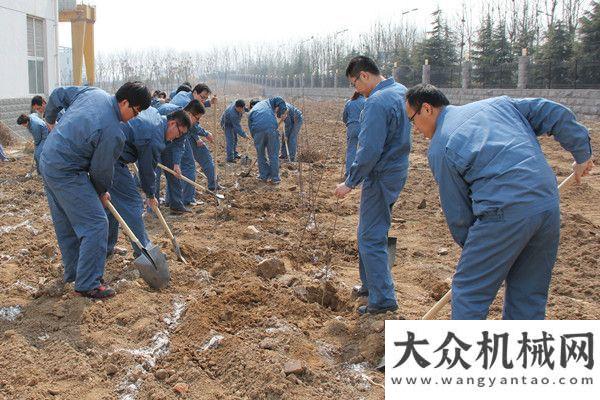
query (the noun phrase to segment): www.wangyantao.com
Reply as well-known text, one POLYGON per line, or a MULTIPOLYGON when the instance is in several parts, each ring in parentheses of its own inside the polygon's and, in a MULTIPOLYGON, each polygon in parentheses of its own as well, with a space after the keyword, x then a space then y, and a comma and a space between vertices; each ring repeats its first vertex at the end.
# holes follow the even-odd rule
POLYGON ((593 385, 593 377, 561 377, 557 378, 539 377, 442 377, 437 378, 427 377, 399 377, 392 377, 387 381, 395 385, 464 385, 482 387, 490 387, 508 385, 593 385))

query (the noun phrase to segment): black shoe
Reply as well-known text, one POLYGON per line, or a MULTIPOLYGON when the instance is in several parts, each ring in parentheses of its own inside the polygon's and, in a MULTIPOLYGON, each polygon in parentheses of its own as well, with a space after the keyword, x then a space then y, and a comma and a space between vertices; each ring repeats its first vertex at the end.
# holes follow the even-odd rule
POLYGON ((371 314, 380 314, 385 313, 390 311, 392 312, 397 310, 399 306, 395 305, 391 306, 382 308, 376 308, 370 307, 366 305, 364 305, 359 307, 358 308, 357 310, 360 315, 371 314))
POLYGON ((241 156, 238 154, 236 154, 235 157, 235 159, 241 159, 241 156))
POLYGON ((178 215, 184 214, 185 213, 191 213, 192 211, 188 208, 184 206, 183 208, 170 208, 171 214, 178 215))
POLYGON ((233 160, 227 160, 227 163, 233 164, 237 163, 237 160, 235 159, 231 159, 233 160))
POLYGON ((368 289, 362 285, 357 285, 352 288, 352 294, 357 297, 368 297, 369 293, 368 289))
POLYGON ((107 285, 101 284, 100 286, 94 289, 87 291, 75 291, 82 296, 94 299, 106 299, 115 296, 116 292, 111 288, 107 285))

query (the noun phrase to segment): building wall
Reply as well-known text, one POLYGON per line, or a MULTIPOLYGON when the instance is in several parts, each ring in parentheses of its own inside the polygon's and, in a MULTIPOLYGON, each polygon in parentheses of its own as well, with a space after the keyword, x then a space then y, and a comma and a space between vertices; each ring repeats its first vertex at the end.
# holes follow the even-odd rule
POLYGON ((0 0, 0 120, 5 124, 21 139, 30 139, 29 133, 15 123, 19 114, 29 112, 30 106, 30 100, 33 95, 29 90, 28 53, 27 40, 27 16, 33 16, 44 20, 45 55, 44 68, 44 93, 47 97, 49 92, 59 85, 58 46, 57 30, 58 16, 56 0, 0 0))
POLYGON ((45 52, 44 79, 45 83, 44 92, 46 94, 58 85, 58 57, 57 34, 58 13, 56 0, 0 0, 0 64, 0 99, 30 97, 29 88, 29 81, 27 57, 27 15, 44 19, 45 52))

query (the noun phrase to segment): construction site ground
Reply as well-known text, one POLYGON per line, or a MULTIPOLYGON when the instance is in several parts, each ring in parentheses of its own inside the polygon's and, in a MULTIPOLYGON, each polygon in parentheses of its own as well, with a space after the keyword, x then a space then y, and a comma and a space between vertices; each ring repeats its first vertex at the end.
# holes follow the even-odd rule
MULTIPOLYGON (((360 189, 339 202, 332 194, 336 184, 342 180, 346 130, 340 119, 343 102, 293 99, 306 115, 299 148, 301 162, 281 164, 282 184, 276 187, 256 180, 256 165, 247 177, 239 176, 251 166, 224 164, 224 137, 209 110, 203 123, 218 138, 212 146, 226 199, 218 205, 212 195, 197 194, 202 203, 189 214, 173 217, 164 206, 163 210, 189 264, 179 262, 157 219, 148 214, 145 219, 152 242, 159 245, 168 257, 172 284, 161 292, 150 289, 135 271, 130 243, 121 234, 118 246, 128 249, 125 255, 116 255, 107 262, 105 280, 118 291, 115 298, 105 301, 92 301, 76 294, 71 284, 61 288, 61 259, 40 176, 33 174, 31 148, 20 143, 6 148, 15 161, 0 164, 0 398, 18 399, 383 399, 383 374, 374 369, 384 352, 384 320, 389 319, 420 319, 447 290, 461 250, 450 237, 438 199, 438 190, 427 164, 427 141, 415 132, 408 181, 395 206, 390 235, 398 238, 396 262, 392 270, 399 306, 398 312, 374 316, 359 316, 355 310, 363 301, 352 296, 351 288, 359 283, 356 234, 360 189)), ((579 186, 571 185, 561 194, 562 224, 560 247, 551 285, 547 311, 548 319, 600 319, 600 279, 598 272, 600 253, 600 181, 598 169, 579 186)), ((570 174, 572 158, 551 136, 539 139, 559 182, 570 174)), ((600 121, 583 121, 591 130, 594 149, 600 149, 600 121)), ((501 318, 502 289, 490 310, 491 319, 501 318)), ((252 144, 240 138, 239 151, 256 159, 252 144)), ((437 318, 448 319, 451 313, 447 305, 437 318)))

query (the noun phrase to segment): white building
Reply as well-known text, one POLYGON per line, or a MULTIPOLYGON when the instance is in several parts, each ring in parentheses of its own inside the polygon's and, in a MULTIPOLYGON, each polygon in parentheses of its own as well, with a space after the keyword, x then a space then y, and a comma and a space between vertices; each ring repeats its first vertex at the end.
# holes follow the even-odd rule
POLYGON ((67 86, 73 84, 73 71, 72 52, 72 48, 59 46, 58 50, 59 52, 59 60, 60 82, 60 86, 67 86))
POLYGON ((0 99, 21 98, 30 97, 35 94, 47 94, 54 88, 59 85, 58 40, 58 0, 0 0, 0 61, 0 99))

